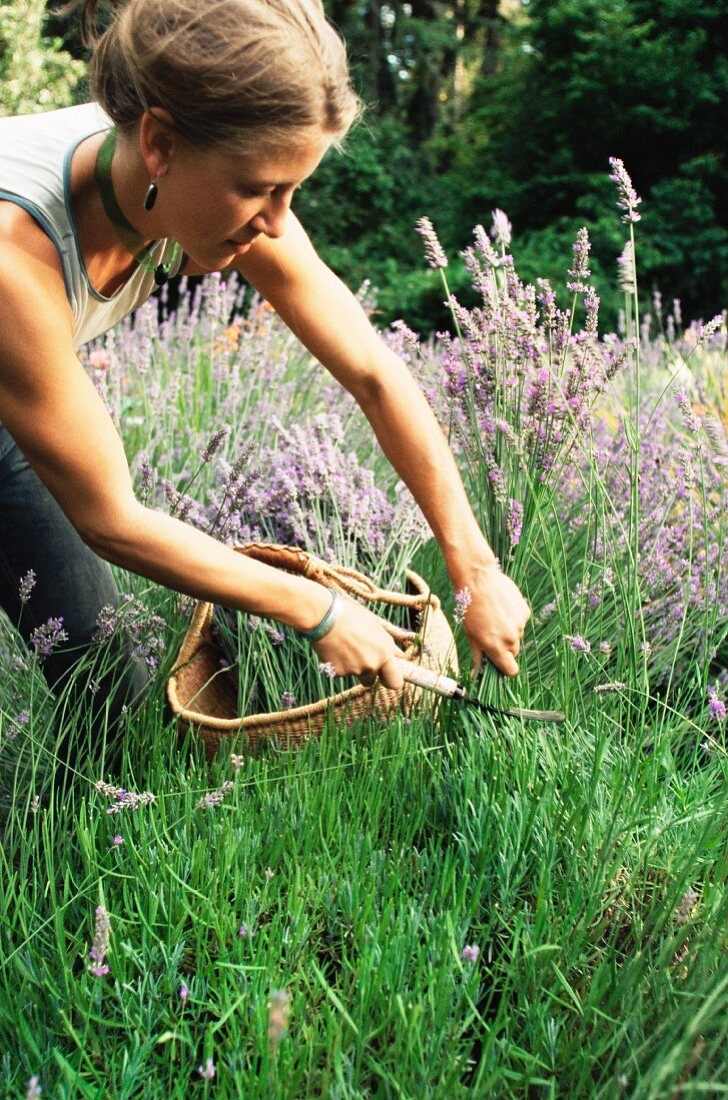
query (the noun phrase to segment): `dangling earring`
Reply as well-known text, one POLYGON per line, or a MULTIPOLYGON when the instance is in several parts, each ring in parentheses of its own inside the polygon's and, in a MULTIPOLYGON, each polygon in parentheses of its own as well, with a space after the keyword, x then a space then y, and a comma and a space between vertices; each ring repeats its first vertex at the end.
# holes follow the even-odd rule
POLYGON ((157 184, 155 180, 152 180, 146 194, 143 205, 146 211, 151 211, 153 208, 157 198, 158 190, 157 184))

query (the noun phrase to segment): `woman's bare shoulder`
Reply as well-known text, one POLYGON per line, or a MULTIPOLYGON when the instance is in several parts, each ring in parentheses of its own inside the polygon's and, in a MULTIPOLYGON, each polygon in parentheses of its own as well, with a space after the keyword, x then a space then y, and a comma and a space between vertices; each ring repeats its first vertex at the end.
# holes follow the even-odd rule
POLYGON ((73 315, 67 296, 60 258, 53 243, 30 217, 19 233, 14 213, 8 214, 3 208, 13 204, 0 203, 0 299, 2 303, 2 322, 0 326, 0 372, 4 375, 10 365, 31 362, 39 356, 51 357, 56 350, 65 355, 73 346, 73 315))
POLYGON ((30 255, 53 265, 62 276, 61 261, 54 243, 30 213, 14 202, 0 199, 0 250, 7 246, 12 246, 21 252, 25 251, 30 255))
POLYGON ((65 315, 72 328, 72 313, 66 294, 61 261, 54 243, 28 212, 12 202, 0 201, 0 286, 2 290, 4 322, 6 331, 12 324, 14 312, 44 305, 58 317, 65 315))

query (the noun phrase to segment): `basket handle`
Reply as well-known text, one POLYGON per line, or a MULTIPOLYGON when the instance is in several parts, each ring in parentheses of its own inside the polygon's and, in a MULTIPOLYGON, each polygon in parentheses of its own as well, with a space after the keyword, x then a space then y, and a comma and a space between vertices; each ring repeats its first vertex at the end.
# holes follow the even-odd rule
POLYGON ((327 587, 332 587, 346 594, 355 596, 368 602, 384 602, 394 605, 424 610, 428 605, 434 609, 440 608, 439 598, 432 592, 410 595, 376 587, 369 578, 349 567, 328 563, 302 549, 278 544, 262 543, 249 543, 236 546, 235 550, 271 566, 298 573, 327 587))

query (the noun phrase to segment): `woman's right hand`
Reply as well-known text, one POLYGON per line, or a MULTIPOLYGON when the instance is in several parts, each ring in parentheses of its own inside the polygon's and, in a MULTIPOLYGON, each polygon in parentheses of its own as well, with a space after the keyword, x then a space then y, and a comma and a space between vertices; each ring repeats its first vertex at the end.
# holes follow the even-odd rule
POLYGON ((403 687, 404 681, 398 658, 402 655, 390 634, 385 630, 377 616, 363 606, 346 597, 340 596, 342 608, 340 616, 331 631, 319 641, 312 643, 312 647, 321 662, 332 666, 337 676, 355 675, 367 686, 372 686, 377 678, 384 687, 399 690, 403 687))

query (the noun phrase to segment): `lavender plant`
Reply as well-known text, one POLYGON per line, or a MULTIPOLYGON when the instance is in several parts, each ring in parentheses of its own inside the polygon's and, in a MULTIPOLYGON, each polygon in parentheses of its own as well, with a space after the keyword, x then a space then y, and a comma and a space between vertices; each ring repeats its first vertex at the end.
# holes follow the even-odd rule
MULTIPOLYGON (((589 282, 589 238, 585 227, 578 232, 565 285, 572 296, 569 310, 559 310, 554 289, 543 280, 529 287, 519 279, 509 249, 510 231, 502 211, 493 212, 492 244, 482 225, 475 229, 475 243, 463 253, 480 304, 468 310, 448 291, 446 257, 427 218, 419 223, 429 265, 439 269, 453 318, 453 333, 440 333, 428 349, 400 325, 400 334, 425 361, 427 378, 440 377, 439 385, 428 390, 460 459, 466 480, 493 548, 510 575, 526 589, 534 608, 534 638, 523 659, 538 668, 538 681, 566 686, 576 654, 581 654, 579 680, 585 688, 624 682, 641 709, 654 689, 669 692, 697 664, 690 691, 702 699, 710 669, 725 638, 728 590, 722 559, 726 523, 725 433, 718 416, 706 410, 698 419, 687 396, 676 395, 682 426, 668 400, 672 384, 687 362, 675 340, 676 318, 667 319, 673 342, 664 341, 660 356, 639 316, 634 233, 640 201, 621 161, 611 161, 612 175, 630 237, 619 263, 619 279, 625 291, 625 337, 598 336, 598 296, 589 282), (652 361, 646 377, 642 360, 648 348, 652 361), (577 330, 580 300, 583 304, 583 326, 577 330)), ((721 317, 705 328, 707 341, 721 328, 721 317)))
POLYGON ((438 402, 453 446, 459 450, 471 493, 483 525, 498 557, 518 584, 524 578, 530 545, 552 502, 571 452, 588 435, 594 401, 609 379, 624 365, 624 358, 613 359, 600 356, 595 345, 598 298, 586 284, 589 243, 585 228, 578 233, 569 285, 575 296, 570 313, 556 309, 554 291, 543 281, 538 292, 518 279, 512 257, 504 252, 507 235, 495 228, 502 254, 497 254, 482 226, 475 229, 475 244, 464 251, 465 261, 483 305, 466 310, 450 292, 443 271, 443 279, 457 334, 439 333, 437 339, 437 360, 442 369, 443 401, 438 402), (586 320, 583 332, 572 338, 577 293, 586 295, 586 320))
POLYGON ((267 305, 257 299, 241 318, 241 286, 210 275, 194 295, 183 294, 177 311, 157 326, 148 308, 88 353, 88 363, 99 392, 124 433, 140 497, 229 543, 262 540, 297 544, 327 559, 368 570, 378 582, 395 583, 428 529, 408 492, 392 475, 362 415, 353 402, 291 336, 267 305))

